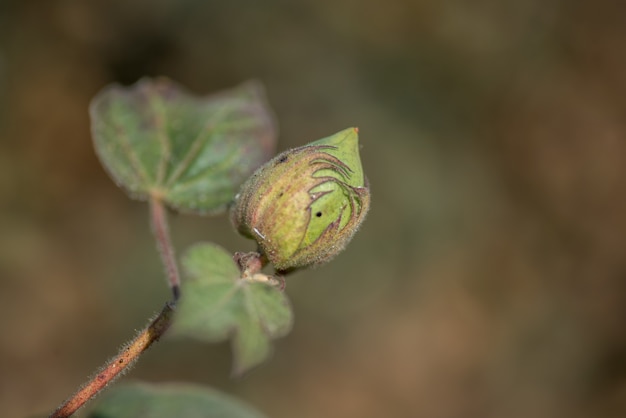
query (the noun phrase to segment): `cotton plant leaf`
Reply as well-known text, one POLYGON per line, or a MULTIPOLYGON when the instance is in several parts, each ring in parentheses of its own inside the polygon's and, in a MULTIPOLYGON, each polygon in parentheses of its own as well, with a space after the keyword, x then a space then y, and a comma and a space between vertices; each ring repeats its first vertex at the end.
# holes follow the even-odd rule
POLYGON ((223 211, 235 195, 241 183, 259 166, 273 155, 276 141, 276 130, 272 112, 266 100, 262 86, 255 82, 249 82, 229 90, 203 97, 193 96, 176 83, 164 78, 151 79, 145 78, 126 88, 116 84, 107 87, 94 98, 90 107, 92 134, 97 155, 114 181, 133 197, 144 201, 154 195, 171 207, 181 211, 199 213, 214 213, 223 211))
POLYGON ((248 405, 237 399, 212 389, 197 385, 177 383, 159 384, 151 384, 136 382, 116 386, 104 393, 90 413, 87 418, 170 418, 174 417, 195 418, 266 418, 265 416, 248 405))
POLYGON ((208 342, 218 342, 230 339, 233 350, 234 364, 233 370, 234 374, 240 374, 264 361, 271 353, 273 339, 286 335, 292 327, 292 312, 287 298, 281 290, 268 283, 240 278, 240 272, 230 254, 215 244, 203 243, 192 247, 183 258, 183 265, 188 277, 183 282, 181 292, 182 296, 178 305, 174 322, 169 332, 171 336, 185 336, 208 342))

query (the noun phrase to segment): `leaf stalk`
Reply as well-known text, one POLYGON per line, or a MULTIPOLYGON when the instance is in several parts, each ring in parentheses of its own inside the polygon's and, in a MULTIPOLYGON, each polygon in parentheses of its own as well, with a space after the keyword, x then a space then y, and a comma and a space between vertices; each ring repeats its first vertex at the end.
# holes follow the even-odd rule
POLYGON ((161 259, 166 271, 166 274, 170 288, 173 294, 174 301, 178 300, 180 296, 180 275, 175 256, 175 253, 169 232, 166 209, 162 199, 157 194, 152 194, 150 198, 150 212, 152 229, 157 245, 161 259))

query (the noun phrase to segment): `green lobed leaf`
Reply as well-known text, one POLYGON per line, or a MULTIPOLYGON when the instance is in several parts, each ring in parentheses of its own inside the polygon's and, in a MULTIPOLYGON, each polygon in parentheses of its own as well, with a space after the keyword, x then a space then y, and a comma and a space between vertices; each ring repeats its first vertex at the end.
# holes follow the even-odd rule
POLYGON ((87 418, 170 418, 174 417, 195 418, 266 418, 263 414, 254 410, 243 402, 232 397, 212 389, 197 385, 172 383, 155 385, 145 383, 135 382, 114 387, 104 394, 89 414, 87 418))
POLYGON ((292 324, 292 312, 288 301, 284 293, 275 287, 266 283, 241 279, 239 270, 229 253, 215 244, 203 243, 192 247, 183 257, 183 265, 188 277, 182 284, 181 296, 173 324, 168 333, 174 336, 186 336, 209 342, 216 342, 231 339, 234 356, 234 373, 239 374, 264 361, 271 353, 271 340, 285 335, 290 331, 292 324))
POLYGON ((249 82, 230 90, 204 97, 191 96, 177 84, 165 78, 151 79, 146 78, 129 87, 114 85, 107 87, 94 98, 90 107, 92 134, 96 151, 101 161, 116 183, 129 192, 132 197, 143 200, 152 195, 160 197, 170 206, 179 210, 201 213, 214 213, 224 210, 236 193, 240 184, 260 165, 273 155, 276 141, 276 130, 271 111, 266 101, 262 87, 258 83, 249 82))

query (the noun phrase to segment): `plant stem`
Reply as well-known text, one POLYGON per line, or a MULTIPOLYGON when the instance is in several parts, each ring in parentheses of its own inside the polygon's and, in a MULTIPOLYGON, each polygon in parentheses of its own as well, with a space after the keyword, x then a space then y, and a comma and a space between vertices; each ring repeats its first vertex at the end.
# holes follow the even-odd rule
POLYGON ((162 200, 157 195, 152 195, 150 199, 151 225, 157 244, 160 256, 165 268, 169 284, 173 294, 174 301, 178 300, 180 293, 180 277, 173 247, 169 233, 166 210, 162 200))
POLYGON ((175 304, 180 295, 180 277, 173 247, 169 233, 166 210, 162 200, 158 195, 152 195, 150 199, 150 206, 151 224, 161 259, 165 267, 168 281, 173 294, 173 302, 166 304, 160 314, 153 319, 143 331, 121 349, 117 356, 110 360, 86 383, 72 396, 68 399, 55 411, 48 418, 64 418, 72 415, 89 400, 95 396, 109 384, 132 366, 138 360, 139 356, 161 337, 171 324, 175 304))
POLYGON ((148 326, 132 340, 124 346, 116 356, 110 360, 86 383, 72 396, 68 399, 56 410, 48 418, 65 418, 70 416, 74 413, 88 401, 96 395, 110 383, 131 367, 141 354, 160 338, 169 327, 172 320, 174 309, 174 304, 167 303, 159 315, 152 319, 148 326))

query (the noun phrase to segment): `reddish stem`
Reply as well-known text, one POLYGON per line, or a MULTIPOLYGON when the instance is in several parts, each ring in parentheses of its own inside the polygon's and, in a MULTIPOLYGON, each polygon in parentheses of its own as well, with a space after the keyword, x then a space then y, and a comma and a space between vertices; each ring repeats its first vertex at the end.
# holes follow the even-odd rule
POLYGON ((64 418, 69 417, 73 414, 89 400, 96 395, 110 383, 131 367, 141 354, 160 338, 169 327, 172 321, 174 306, 168 303, 157 317, 153 319, 147 327, 131 341, 123 347, 119 353, 102 367, 96 374, 73 395, 68 399, 56 410, 48 418, 64 418))
POLYGON ((157 196, 152 195, 150 200, 151 224, 161 259, 165 268, 169 284, 174 297, 174 301, 178 300, 180 293, 180 277, 173 246, 171 240, 168 227, 166 209, 161 199, 157 196))
POLYGON ((151 224, 161 258, 166 270, 167 277, 174 297, 174 301, 166 305, 158 316, 152 320, 146 328, 130 342, 124 346, 116 356, 110 360, 85 384, 72 396, 68 399, 55 411, 48 418, 63 418, 71 416, 89 400, 95 396, 109 384, 126 371, 136 362, 140 355, 162 336, 169 327, 171 323, 174 306, 180 295, 180 277, 173 246, 170 238, 165 206, 159 196, 153 195, 150 200, 150 206, 151 224))

